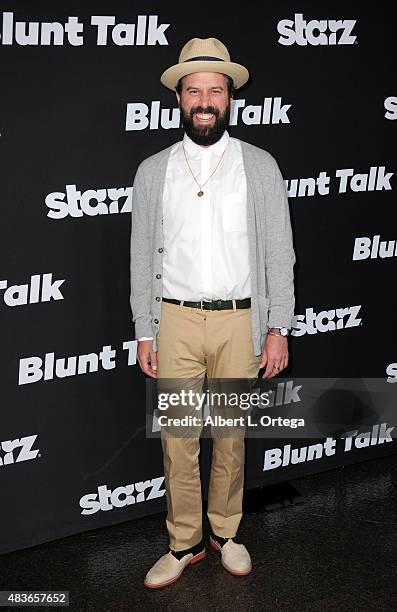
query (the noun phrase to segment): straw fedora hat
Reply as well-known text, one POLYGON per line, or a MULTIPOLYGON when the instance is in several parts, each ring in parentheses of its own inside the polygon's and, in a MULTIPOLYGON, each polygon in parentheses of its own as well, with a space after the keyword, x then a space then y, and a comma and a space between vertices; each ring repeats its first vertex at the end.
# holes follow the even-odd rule
POLYGON ((226 74, 232 78, 236 89, 246 83, 249 77, 249 72, 244 66, 230 61, 230 56, 227 48, 221 41, 212 37, 207 39, 195 38, 188 41, 183 47, 179 56, 179 62, 165 70, 162 74, 160 79, 163 84, 170 89, 174 90, 180 78, 189 74, 197 72, 217 72, 226 74))

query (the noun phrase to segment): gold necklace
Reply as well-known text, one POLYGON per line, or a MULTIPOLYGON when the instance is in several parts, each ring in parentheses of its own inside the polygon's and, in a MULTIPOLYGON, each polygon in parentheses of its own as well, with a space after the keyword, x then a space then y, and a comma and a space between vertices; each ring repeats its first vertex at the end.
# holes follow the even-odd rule
POLYGON ((199 191, 197 192, 197 196, 201 198, 204 194, 204 192, 202 189, 204 186, 211 178, 217 169, 221 162, 229 142, 228 142, 215 168, 206 181, 201 185, 198 182, 196 178, 193 173, 187 158, 185 149, 183 144, 182 144, 185 157, 187 164, 192 175, 199 188, 199 191))

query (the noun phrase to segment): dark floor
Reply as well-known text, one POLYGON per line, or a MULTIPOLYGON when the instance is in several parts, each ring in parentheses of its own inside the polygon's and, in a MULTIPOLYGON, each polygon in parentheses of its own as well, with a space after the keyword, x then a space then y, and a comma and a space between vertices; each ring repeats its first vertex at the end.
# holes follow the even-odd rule
POLYGON ((142 582, 147 570, 167 548, 168 541, 164 524, 164 514, 131 521, 118 526, 100 529, 1 556, 0 589, 69 590, 71 601, 70 610, 97 612, 112 610, 120 612, 130 610, 213 611, 277 610, 288 611, 397 611, 397 455, 291 481, 304 496, 304 503, 279 510, 244 517, 240 530, 240 537, 250 552, 253 562, 253 572, 245 577, 232 577, 221 567, 217 553, 208 547, 206 557, 196 565, 187 568, 179 581, 166 589, 152 590, 144 588, 142 582))

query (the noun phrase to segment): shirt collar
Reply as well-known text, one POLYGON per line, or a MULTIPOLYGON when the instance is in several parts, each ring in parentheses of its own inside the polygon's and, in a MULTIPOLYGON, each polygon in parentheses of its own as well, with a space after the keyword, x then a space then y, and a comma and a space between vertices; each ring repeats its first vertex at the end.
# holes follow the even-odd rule
POLYGON ((215 143, 207 147, 203 147, 197 144, 185 133, 182 142, 183 145, 187 154, 190 158, 194 157, 201 152, 208 151, 210 150, 212 154, 219 156, 223 153, 229 141, 230 136, 227 130, 225 130, 221 138, 215 143))

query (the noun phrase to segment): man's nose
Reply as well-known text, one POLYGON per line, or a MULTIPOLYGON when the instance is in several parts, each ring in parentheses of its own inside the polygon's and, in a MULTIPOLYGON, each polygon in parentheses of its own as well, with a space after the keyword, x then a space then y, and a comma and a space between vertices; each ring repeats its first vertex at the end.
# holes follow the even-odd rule
POLYGON ((211 95, 207 93, 202 93, 200 99, 200 105, 204 107, 205 108, 212 105, 211 99, 211 95))

